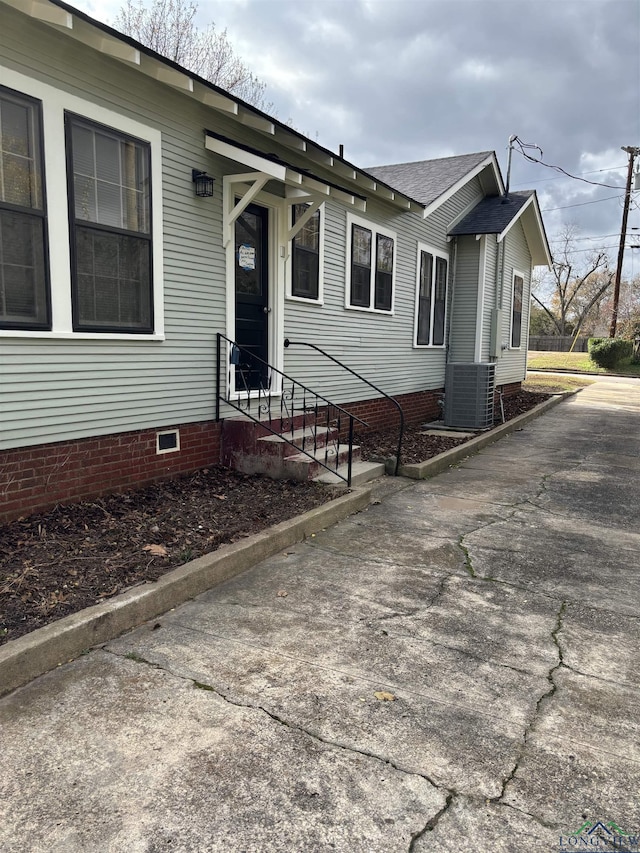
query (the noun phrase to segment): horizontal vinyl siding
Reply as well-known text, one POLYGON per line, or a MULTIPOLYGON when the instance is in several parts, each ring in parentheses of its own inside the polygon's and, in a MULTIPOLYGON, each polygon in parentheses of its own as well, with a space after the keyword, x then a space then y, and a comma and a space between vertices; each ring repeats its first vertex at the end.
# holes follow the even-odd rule
POLYGON ((455 362, 474 362, 480 254, 481 243, 472 236, 457 237, 456 279, 452 299, 452 311, 450 349, 450 361, 455 362))
POLYGON ((514 268, 524 275, 522 319, 521 349, 505 349, 497 367, 496 380, 498 384, 521 381, 525 379, 530 305, 531 257, 521 223, 517 222, 505 237, 503 310, 502 325, 502 341, 509 346, 511 341, 512 283, 514 268))
MULTIPOLYGON (((0 449, 206 420, 215 416, 215 333, 226 332, 226 253, 222 244, 222 174, 246 169, 204 150, 204 128, 236 138, 239 123, 56 31, 3 5, 0 32, 0 64, 161 132, 163 186, 164 340, 123 340, 38 337, 0 337, 0 382, 2 413, 0 449), (195 199, 190 169, 205 168, 216 180, 213 198, 195 199)), ((345 309, 346 208, 332 202, 326 203, 324 304, 320 306, 284 300, 284 336, 317 343, 393 395, 441 387, 444 383, 445 351, 413 348, 417 247, 419 241, 446 252, 452 248, 445 238, 449 227, 481 192, 476 178, 425 221, 419 214, 400 213, 395 207, 369 201, 367 214, 358 214, 397 232, 394 315, 390 316, 345 309)), ((337 402, 371 398, 370 389, 304 349, 284 352, 284 369, 337 402)), ((250 129, 242 129, 242 139, 247 145, 264 146, 294 165, 301 156, 250 129)), ((67 217, 66 199, 48 197, 48 217, 67 217)), ((323 177, 322 166, 314 164, 313 171, 323 177)))
POLYGON ((496 236, 491 234, 486 236, 486 253, 485 276, 482 330, 482 361, 489 361, 491 350, 491 337, 492 313, 496 306, 496 281, 498 256, 496 236))
MULTIPOLYGON (((0 33, 1 64, 162 132, 162 139, 165 341, 135 340, 28 338, 0 337, 2 411, 1 448, 209 419, 213 416, 215 380, 215 332, 225 330, 225 257, 220 238, 222 217, 220 161, 204 150, 203 128, 229 132, 217 114, 190 101, 187 113, 184 97, 151 79, 3 6, 0 33), (195 199, 191 177, 191 167, 205 168, 217 179, 214 198, 195 199)), ((48 217, 67 217, 66 200, 48 199, 48 217)))
MULTIPOLYGON (((287 301, 285 305, 285 337, 316 344, 391 395, 402 394, 443 387, 446 356, 444 348, 425 349, 413 347, 418 242, 449 254, 449 301, 451 296, 454 257, 451 244, 445 239, 450 224, 479 195, 479 186, 475 180, 425 220, 416 214, 404 214, 368 201, 367 213, 358 213, 358 217, 396 232, 396 275, 394 285, 394 315, 345 308, 346 285, 347 209, 333 203, 325 203, 324 284, 324 305, 316 305, 287 301)), ((320 355, 305 347, 292 347, 285 351, 285 372, 316 389, 335 402, 367 399, 372 395, 368 387, 320 355)))

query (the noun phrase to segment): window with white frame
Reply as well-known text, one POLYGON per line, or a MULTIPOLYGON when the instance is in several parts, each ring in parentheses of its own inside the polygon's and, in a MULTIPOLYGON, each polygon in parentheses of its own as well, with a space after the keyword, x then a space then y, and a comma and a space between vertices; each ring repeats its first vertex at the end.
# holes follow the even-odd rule
POLYGON ((47 260, 46 216, 42 149, 41 102, 0 86, 0 328, 36 330, 50 328, 50 301, 47 260))
POLYGON ((0 337, 151 338, 158 341, 164 337, 161 132, 127 116, 1 65, 0 108, 0 337))
POLYGON ((448 256, 419 243, 418 252, 418 277, 416 293, 415 326, 415 346, 443 347, 445 342, 445 332, 448 279, 448 256))
POLYGON ((348 233, 347 306, 389 313, 393 310, 393 299, 395 264, 395 233, 384 230, 375 225, 350 217, 348 217, 348 233))
POLYGON ((524 275, 514 270, 513 273, 512 299, 511 336, 511 348, 521 348, 522 323, 523 293, 524 291, 524 275))
MULTIPOLYGON (((322 248, 321 208, 318 208, 307 220, 292 240, 291 251, 291 278, 290 293, 292 297, 318 302, 321 298, 322 248)), ((292 226, 302 218, 308 209, 308 204, 294 204, 292 208, 292 226)))
POLYGON ((153 327, 150 185, 150 145, 75 115, 67 114, 68 188, 71 227, 73 318, 74 329, 82 331, 151 332, 153 327))

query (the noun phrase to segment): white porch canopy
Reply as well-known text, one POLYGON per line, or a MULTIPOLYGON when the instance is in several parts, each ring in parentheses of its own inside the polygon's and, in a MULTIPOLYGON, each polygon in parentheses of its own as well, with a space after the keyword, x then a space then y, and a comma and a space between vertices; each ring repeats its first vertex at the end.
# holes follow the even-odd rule
POLYGON ((210 131, 205 131, 205 148, 227 159, 247 167, 252 170, 225 175, 225 185, 223 189, 223 240, 225 247, 233 238, 233 227, 236 220, 270 180, 276 180, 284 185, 284 202, 289 205, 304 203, 308 205, 307 210, 283 236, 286 245, 291 241, 327 198, 333 198, 360 211, 366 211, 366 199, 334 184, 275 158, 266 157, 259 152, 233 142, 210 131))

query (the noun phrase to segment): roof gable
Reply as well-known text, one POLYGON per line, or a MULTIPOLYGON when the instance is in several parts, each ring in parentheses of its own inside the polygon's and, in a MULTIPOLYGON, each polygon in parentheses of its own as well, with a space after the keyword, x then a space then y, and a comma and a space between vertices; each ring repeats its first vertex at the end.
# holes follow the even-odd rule
MULTIPOLYGON (((451 191, 467 182, 481 170, 495 162, 495 155, 491 150, 469 154, 436 159, 373 167, 366 169, 370 174, 395 187, 426 206, 430 206, 451 191)), ((495 192, 501 192, 501 182, 496 181, 495 192)), ((498 178, 497 164, 495 164, 498 178)))
POLYGON ((534 190, 510 192, 509 195, 488 197, 482 200, 458 223, 448 232, 451 237, 466 235, 496 234, 498 242, 502 241, 517 221, 521 221, 531 253, 533 266, 550 265, 551 256, 539 208, 535 191, 534 190))
POLYGON ((507 196, 497 196, 487 197, 482 200, 449 232, 450 236, 456 236, 468 234, 476 234, 501 233, 517 215, 529 198, 533 195, 533 191, 522 191, 518 192, 512 192, 507 196))

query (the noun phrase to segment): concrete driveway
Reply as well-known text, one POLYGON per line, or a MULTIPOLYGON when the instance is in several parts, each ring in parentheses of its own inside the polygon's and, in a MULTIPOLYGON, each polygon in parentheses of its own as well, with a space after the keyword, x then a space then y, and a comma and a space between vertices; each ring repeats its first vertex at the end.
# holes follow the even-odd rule
POLYGON ((226 851, 385 851, 640 850, 640 380, 598 381, 547 415, 430 481, 389 480, 378 487, 379 503, 147 625, 48 674, 0 700, 0 851, 226 851))

